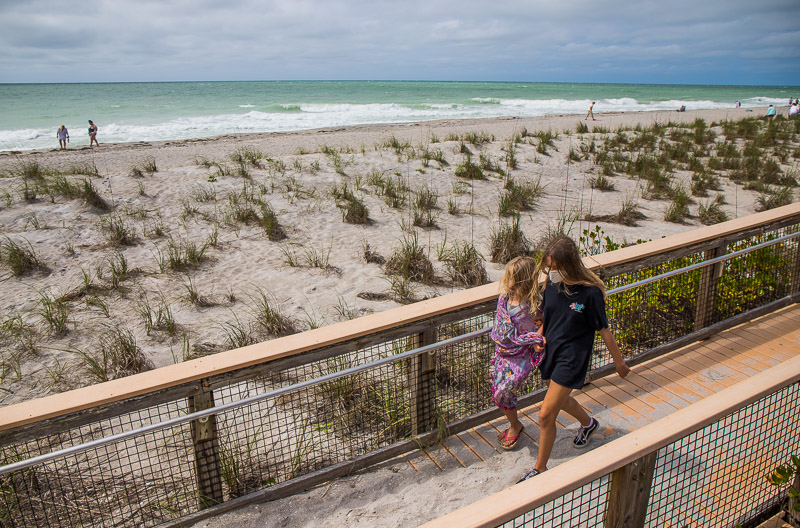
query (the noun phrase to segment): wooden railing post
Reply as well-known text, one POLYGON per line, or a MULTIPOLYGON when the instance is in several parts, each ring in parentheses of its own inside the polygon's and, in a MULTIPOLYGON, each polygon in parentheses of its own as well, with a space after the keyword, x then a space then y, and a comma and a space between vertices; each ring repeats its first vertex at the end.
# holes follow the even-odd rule
MULTIPOLYGON (((717 283, 722 275, 724 263, 720 262, 710 266, 706 266, 701 269, 701 276, 698 290, 694 331, 697 331, 705 327, 710 323, 714 310, 717 283)), ((709 260, 722 255, 725 250, 725 246, 718 246, 704 252, 704 260, 709 260)))
POLYGON ((612 473, 607 505, 605 524, 605 528, 640 528, 644 527, 657 455, 657 450, 631 463, 616 470, 612 473))
MULTIPOLYGON (((435 359, 434 355, 426 352, 418 355, 413 358, 409 372, 411 379, 411 422, 413 435, 421 434, 432 428, 434 420, 434 403, 433 399, 435 384, 435 359)), ((418 335, 418 347, 437 342, 437 329, 428 329, 418 335)))
MULTIPOLYGON (((223 492, 220 466, 219 441, 215 414, 191 422, 191 426, 194 449, 194 457, 198 496, 198 506, 200 510, 223 502, 223 492)), ((196 393, 189 398, 190 413, 214 407, 213 391, 209 388, 207 380, 201 380, 196 387, 196 393)))

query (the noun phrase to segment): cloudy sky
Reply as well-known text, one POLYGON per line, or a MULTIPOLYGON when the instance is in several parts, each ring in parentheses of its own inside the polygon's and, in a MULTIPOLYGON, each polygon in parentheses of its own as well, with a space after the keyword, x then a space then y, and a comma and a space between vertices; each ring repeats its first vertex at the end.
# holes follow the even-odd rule
POLYGON ((330 79, 477 80, 800 85, 800 0, 674 0, 670 1, 496 0, 398 0, 136 0, 0 0, 0 82, 330 79))

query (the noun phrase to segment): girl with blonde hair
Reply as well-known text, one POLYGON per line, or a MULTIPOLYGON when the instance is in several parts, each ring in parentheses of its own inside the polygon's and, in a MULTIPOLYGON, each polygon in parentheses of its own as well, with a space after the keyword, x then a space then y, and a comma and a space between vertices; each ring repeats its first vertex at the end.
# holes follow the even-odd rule
POLYGON ((509 426, 497 437, 502 448, 509 450, 515 447, 522 433, 523 425, 518 419, 517 410, 517 393, 523 386, 532 369, 540 363, 545 342, 543 336, 535 331, 541 324, 540 319, 535 318, 533 298, 535 291, 536 264, 534 259, 522 256, 511 260, 506 266, 501 280, 495 320, 490 336, 496 344, 495 355, 491 363, 492 399, 509 421, 509 426))
POLYGON ((598 331, 615 363, 617 374, 623 378, 630 372, 622 357, 608 324, 605 302, 605 286, 600 278, 584 265, 577 247, 573 240, 566 236, 559 236, 548 245, 537 268, 537 277, 546 271, 548 280, 536 281, 534 298, 541 299, 536 309, 542 320, 541 332, 546 340, 544 358, 539 366, 542 378, 549 385, 539 414, 540 434, 536 465, 524 475, 520 482, 545 471, 556 438, 556 419, 562 409, 581 423, 573 444, 575 448, 584 448, 600 425, 597 419, 590 416, 571 395, 572 390, 582 388, 589 368, 595 336, 598 331))

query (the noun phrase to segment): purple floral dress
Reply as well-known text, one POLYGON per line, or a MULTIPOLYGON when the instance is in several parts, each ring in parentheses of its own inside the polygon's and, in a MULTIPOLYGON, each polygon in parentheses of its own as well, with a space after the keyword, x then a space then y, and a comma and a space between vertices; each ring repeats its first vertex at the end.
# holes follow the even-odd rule
POLYGON ((495 321, 490 337, 496 344, 496 352, 491 364, 492 398, 495 404, 502 409, 516 409, 518 400, 516 393, 523 385, 532 368, 539 365, 543 357, 543 352, 535 352, 533 345, 544 346, 544 337, 533 330, 541 325, 541 315, 530 315, 530 302, 524 301, 519 310, 512 315, 508 309, 508 297, 502 294, 498 299, 495 321))

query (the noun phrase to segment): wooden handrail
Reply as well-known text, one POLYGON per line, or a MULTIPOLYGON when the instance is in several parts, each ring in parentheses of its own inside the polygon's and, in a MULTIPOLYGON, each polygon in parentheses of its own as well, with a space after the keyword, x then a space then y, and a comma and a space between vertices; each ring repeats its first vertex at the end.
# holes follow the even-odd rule
MULTIPOLYGON (((354 339, 366 335, 401 326, 490 301, 497 295, 497 282, 378 313, 289 336, 157 369, 128 377, 4 407, 0 416, 0 431, 135 397, 309 351, 354 339)), ((800 215, 800 202, 730 221, 584 259, 587 265, 593 269, 631 261, 726 236, 800 215)))
POLYGON ((437 519, 423 524, 419 528, 449 528, 455 526, 463 528, 494 528, 516 517, 524 514, 573 490, 608 474, 725 417, 729 414, 789 385, 800 381, 800 356, 797 356, 659 420, 549 470, 544 474, 492 495, 437 519))

